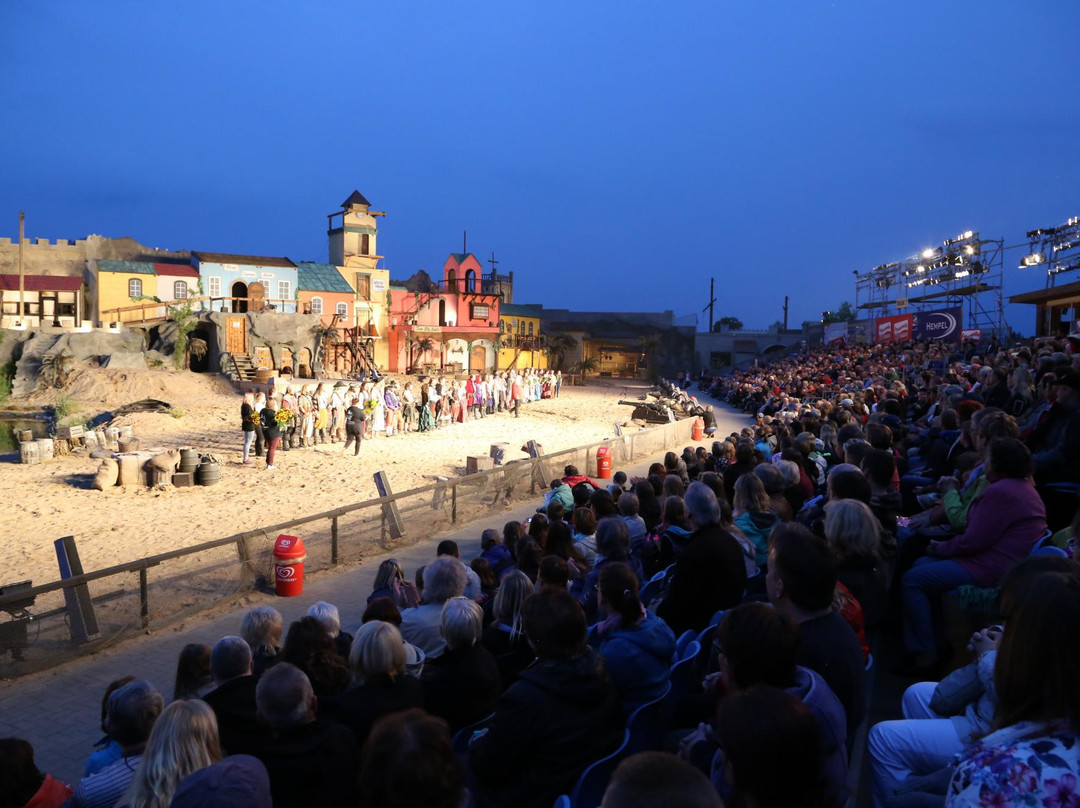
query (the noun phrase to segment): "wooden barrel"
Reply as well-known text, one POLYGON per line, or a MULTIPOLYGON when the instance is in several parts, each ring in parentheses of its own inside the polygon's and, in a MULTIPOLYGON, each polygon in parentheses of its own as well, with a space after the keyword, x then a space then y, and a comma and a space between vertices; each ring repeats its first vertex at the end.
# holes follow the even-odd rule
POLYGON ((214 485, 220 482, 220 465, 215 461, 204 458, 197 470, 195 479, 197 485, 208 486, 214 485))
POLYGON ((196 450, 189 448, 183 448, 180 450, 181 456, 178 471, 182 473, 194 474, 199 466, 200 462, 199 456, 196 450))
POLYGON ((126 437, 128 438, 121 437, 118 443, 120 452, 124 453, 137 451, 139 448, 139 439, 134 437, 126 437))
POLYGON ((254 380, 257 383, 264 384, 269 382, 273 378, 277 376, 278 372, 277 370, 264 368, 260 368, 255 371, 254 380))
POLYGON ((20 442, 26 442, 35 440, 34 435, 32 430, 20 430, 18 433, 18 438, 20 442))
POLYGON ((41 460, 51 460, 54 456, 54 443, 52 438, 43 438, 36 441, 39 449, 39 455, 41 460))
POLYGON ((20 462, 23 464, 33 465, 40 464, 41 460, 39 447, 37 441, 25 441, 20 443, 20 462))

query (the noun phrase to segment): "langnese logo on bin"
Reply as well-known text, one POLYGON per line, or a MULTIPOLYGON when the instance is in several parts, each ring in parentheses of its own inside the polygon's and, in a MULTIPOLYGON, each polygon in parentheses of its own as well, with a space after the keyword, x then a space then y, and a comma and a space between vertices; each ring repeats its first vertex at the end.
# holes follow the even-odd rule
POLYGON ((296 568, 292 566, 277 565, 277 580, 290 580, 296 577, 296 568))

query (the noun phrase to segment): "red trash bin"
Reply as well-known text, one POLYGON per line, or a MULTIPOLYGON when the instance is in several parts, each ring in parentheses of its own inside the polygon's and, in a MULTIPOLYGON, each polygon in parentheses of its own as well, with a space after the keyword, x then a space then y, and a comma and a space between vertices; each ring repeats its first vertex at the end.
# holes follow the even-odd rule
POLYGON ((283 597, 292 597, 301 595, 303 588, 303 575, 306 552, 303 542, 299 537, 282 534, 277 539, 273 554, 273 563, 276 594, 283 597))
POLYGON ((702 418, 696 418, 693 425, 692 440, 697 441, 701 441, 704 436, 704 422, 702 418))
POLYGON ((596 474, 598 479, 610 479, 612 475, 612 452, 610 447, 602 446, 597 449, 596 456, 596 474))

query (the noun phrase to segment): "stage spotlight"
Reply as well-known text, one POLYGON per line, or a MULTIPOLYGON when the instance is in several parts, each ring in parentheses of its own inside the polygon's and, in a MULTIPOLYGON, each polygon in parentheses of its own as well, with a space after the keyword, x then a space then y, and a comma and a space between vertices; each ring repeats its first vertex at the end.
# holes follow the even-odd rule
POLYGON ((937 250, 933 248, 927 248, 921 252, 921 257, 926 258, 930 258, 934 256, 937 250))
POLYGON ((1025 268, 1040 265, 1046 263, 1046 256, 1041 253, 1033 253, 1022 258, 1020 264, 1020 268, 1025 268))
POLYGON ((969 245, 964 248, 964 253, 970 256, 976 254, 977 250, 973 245, 969 245))

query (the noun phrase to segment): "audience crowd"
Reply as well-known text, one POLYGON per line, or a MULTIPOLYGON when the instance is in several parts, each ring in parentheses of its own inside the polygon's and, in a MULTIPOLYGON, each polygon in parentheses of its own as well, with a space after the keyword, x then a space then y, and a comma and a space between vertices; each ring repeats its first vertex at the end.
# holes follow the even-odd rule
POLYGON ((851 761, 866 750, 876 806, 1077 805, 1080 800, 1080 565, 1075 540, 1080 448, 1080 362, 1054 344, 1005 351, 911 343, 889 346, 830 346, 701 383, 710 394, 752 414, 756 424, 705 446, 669 452, 637 480, 619 471, 608 485, 567 466, 531 518, 482 531, 480 555, 465 564, 453 541, 442 541, 430 561, 410 574, 393 558, 381 563, 364 614, 343 616, 323 601, 287 627, 272 606, 255 606, 215 645, 181 648, 170 703, 147 681, 129 675, 112 683, 102 697, 102 742, 89 754, 83 779, 72 788, 39 771, 27 740, 0 738, 0 808, 31 806, 391 806, 547 808, 574 788, 589 765, 613 755, 602 806, 839 806, 852 799, 860 778, 851 761), (885 657, 910 684, 889 720, 868 726, 868 693, 885 657))

